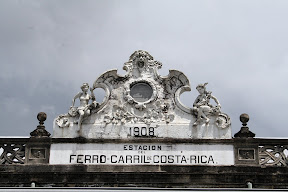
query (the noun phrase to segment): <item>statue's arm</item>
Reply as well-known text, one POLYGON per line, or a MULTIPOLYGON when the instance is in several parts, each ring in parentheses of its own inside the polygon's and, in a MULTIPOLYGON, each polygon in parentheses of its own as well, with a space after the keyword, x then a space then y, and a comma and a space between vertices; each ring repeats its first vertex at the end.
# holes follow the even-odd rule
POLYGON ((90 99, 93 101, 97 100, 96 99, 95 95, 92 88, 90 88, 91 96, 90 94, 90 99))
POLYGON ((215 96, 211 95, 210 99, 211 97, 215 102, 220 109, 221 107, 220 102, 218 100, 215 96))
POLYGON ((72 101, 72 107, 74 107, 75 100, 80 97, 82 93, 80 91, 79 93, 75 95, 72 101))
POLYGON ((193 107, 198 107, 197 104, 199 101, 199 97, 198 95, 193 104, 193 107))

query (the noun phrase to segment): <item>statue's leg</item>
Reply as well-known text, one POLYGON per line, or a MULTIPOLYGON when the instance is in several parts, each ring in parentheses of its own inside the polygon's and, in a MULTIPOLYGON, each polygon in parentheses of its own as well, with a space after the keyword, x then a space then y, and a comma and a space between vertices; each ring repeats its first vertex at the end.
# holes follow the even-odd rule
POLYGON ((208 114, 209 113, 211 108, 208 106, 203 106, 202 111, 202 116, 205 120, 205 123, 209 123, 210 119, 208 118, 206 114, 208 114))
POLYGON ((196 108, 193 110, 197 111, 197 118, 193 125, 193 126, 197 126, 199 123, 201 119, 202 113, 203 113, 201 108, 196 108))
POLYGON ((81 127, 82 129, 82 123, 84 115, 84 111, 83 110, 79 110, 80 118, 79 116, 78 124, 78 128, 77 133, 78 131, 79 136, 82 136, 81 127))
POLYGON ((201 119, 201 117, 203 113, 201 108, 198 109, 197 119, 201 119))

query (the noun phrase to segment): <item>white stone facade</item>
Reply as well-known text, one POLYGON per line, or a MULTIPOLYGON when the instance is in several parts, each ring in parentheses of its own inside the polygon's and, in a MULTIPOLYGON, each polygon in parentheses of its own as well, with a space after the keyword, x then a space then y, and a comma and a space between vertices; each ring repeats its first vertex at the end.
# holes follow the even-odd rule
POLYGON ((97 78, 90 89, 91 94, 87 93, 88 88, 86 84, 81 87, 83 92, 78 93, 74 99, 80 99, 80 107, 72 106, 67 114, 61 115, 56 118, 54 122, 53 133, 53 138, 71 138, 80 137, 98 139, 125 139, 143 137, 159 138, 214 139, 231 139, 231 127, 230 118, 225 114, 220 111, 220 104, 214 96, 211 96, 211 92, 204 92, 196 98, 205 98, 205 104, 195 104, 194 108, 189 108, 183 105, 180 100, 180 96, 183 92, 191 90, 188 78, 183 73, 176 70, 170 70, 169 75, 163 77, 158 74, 158 70, 163 65, 154 59, 148 52, 139 50, 133 53, 130 57, 129 61, 125 63, 123 69, 128 72, 123 76, 118 75, 116 70, 107 71, 97 78), (98 104, 92 91, 97 88, 103 88, 106 93, 105 99, 102 103, 98 104), (209 102, 209 98, 216 99, 219 105, 213 107, 209 102))

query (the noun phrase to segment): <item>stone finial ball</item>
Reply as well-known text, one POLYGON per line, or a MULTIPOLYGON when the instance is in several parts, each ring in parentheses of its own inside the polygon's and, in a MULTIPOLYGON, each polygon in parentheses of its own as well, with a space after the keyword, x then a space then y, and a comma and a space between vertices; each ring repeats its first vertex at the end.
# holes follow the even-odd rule
POLYGON ((244 124, 246 124, 249 120, 249 115, 245 113, 244 113, 240 115, 240 121, 244 124))
POLYGON ((44 122, 47 118, 47 114, 43 112, 39 112, 37 116, 37 118, 40 122, 44 122))

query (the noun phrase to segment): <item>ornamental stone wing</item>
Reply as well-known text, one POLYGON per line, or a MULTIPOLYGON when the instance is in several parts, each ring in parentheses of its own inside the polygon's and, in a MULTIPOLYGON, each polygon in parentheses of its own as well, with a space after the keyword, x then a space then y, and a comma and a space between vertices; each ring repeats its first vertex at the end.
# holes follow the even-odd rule
POLYGON ((183 93, 185 91, 191 91, 190 84, 188 79, 182 72, 175 70, 169 70, 169 74, 168 76, 163 78, 165 86, 166 89, 169 94, 173 96, 178 89, 181 88, 180 94, 181 93, 183 93))
POLYGON ((166 97, 172 97, 177 107, 178 107, 183 111, 187 113, 191 113, 191 110, 183 104, 182 103, 180 100, 180 96, 183 92, 190 91, 191 91, 191 89, 189 81, 187 77, 181 72, 177 70, 169 70, 169 74, 168 76, 164 78, 164 84, 166 93, 166 97))
POLYGON ((106 94, 102 103, 100 104, 99 109, 102 109, 107 103, 110 98, 114 96, 111 95, 113 89, 116 89, 120 87, 123 83, 129 79, 127 75, 123 76, 119 76, 117 73, 117 69, 113 69, 115 70, 111 70, 104 73, 99 77, 97 78, 93 84, 92 91, 97 88, 101 88, 104 89, 105 93, 106 94))

